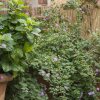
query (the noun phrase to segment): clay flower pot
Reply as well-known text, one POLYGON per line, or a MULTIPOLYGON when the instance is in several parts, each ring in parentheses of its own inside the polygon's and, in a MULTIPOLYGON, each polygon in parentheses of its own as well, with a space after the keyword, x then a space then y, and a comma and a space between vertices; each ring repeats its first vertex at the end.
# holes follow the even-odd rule
POLYGON ((13 78, 10 74, 9 76, 4 74, 0 74, 0 100, 4 100, 5 99, 5 95, 7 84, 7 83, 13 79, 13 78))

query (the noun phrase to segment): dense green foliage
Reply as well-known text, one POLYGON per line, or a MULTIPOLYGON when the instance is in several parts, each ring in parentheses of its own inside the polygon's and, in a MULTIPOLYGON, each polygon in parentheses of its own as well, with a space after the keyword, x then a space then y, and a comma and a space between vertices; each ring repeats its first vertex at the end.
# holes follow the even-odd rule
MULTIPOLYGON (((98 59, 100 58, 98 54, 100 49, 99 46, 100 41, 99 40, 98 36, 96 36, 92 40, 94 41, 89 41, 81 37, 81 30, 80 26, 81 26, 82 17, 81 13, 78 8, 77 10, 77 19, 75 23, 71 24, 70 20, 65 17, 60 13, 60 9, 59 7, 55 8, 51 8, 50 11, 45 12, 46 17, 42 20, 40 20, 41 22, 41 36, 38 34, 40 30, 36 28, 38 24, 32 19, 25 14, 20 10, 24 7, 22 1, 18 0, 11 0, 10 5, 11 9, 9 11, 7 16, 6 17, 2 17, 0 18, 5 20, 1 20, 1 33, 1 42, 3 42, 7 47, 8 43, 10 48, 1 48, 5 50, 3 51, 1 56, 7 57, 0 63, 5 71, 9 71, 8 67, 6 66, 3 67, 3 61, 5 65, 5 61, 7 61, 6 65, 10 64, 10 66, 15 68, 9 69, 11 70, 16 71, 23 70, 23 67, 25 67, 30 71, 26 71, 20 75, 12 82, 12 84, 8 90, 8 95, 5 100, 48 100, 46 93, 47 88, 46 84, 44 84, 37 82, 38 75, 42 76, 43 80, 41 81, 45 81, 50 84, 49 85, 48 89, 51 94, 51 96, 50 100, 99 100, 96 96, 97 93, 95 87, 95 71, 93 70, 95 67, 99 67, 99 63, 98 59), (37 36, 39 36, 38 38, 37 40, 37 36), (14 5, 19 4, 16 6, 14 5), (2 34, 5 33, 7 34, 2 34), (10 57, 9 59, 7 58, 10 57), (30 70, 31 67, 31 72, 30 70)), ((75 8, 80 7, 75 4, 75 8)))
POLYGON ((36 21, 24 13, 24 8, 25 8, 23 0, 10 0, 8 3, 9 6, 7 15, 1 15, 0 18, 0 57, 1 55, 0 61, 0 65, 4 71, 8 72, 9 71, 24 71, 25 67, 29 67, 28 66, 27 58, 28 60, 27 54, 28 54, 33 51, 34 40, 35 41, 36 41, 36 37, 39 36, 40 29, 36 27, 40 24, 38 22, 34 22, 36 21))
POLYGON ((9 85, 7 92, 6 100, 48 100, 48 98, 44 90, 44 86, 42 85, 40 86, 37 81, 35 76, 33 76, 28 72, 26 73, 20 75, 22 76, 17 77, 19 78, 14 79, 14 81, 10 84, 9 85))
POLYGON ((47 17, 43 23, 45 23, 44 27, 45 27, 43 36, 41 38, 37 43, 36 51, 34 55, 35 56, 34 59, 33 68, 40 69, 39 72, 39 74, 43 76, 45 80, 47 80, 50 84, 50 91, 52 94, 53 95, 52 100, 77 100, 81 98, 83 98, 86 100, 94 100, 95 96, 91 97, 88 96, 88 92, 92 91, 96 91, 94 89, 94 73, 92 69, 93 63, 92 65, 92 60, 91 55, 89 51, 89 47, 90 45, 88 41, 82 38, 81 39, 80 30, 80 20, 78 15, 78 19, 76 23, 72 25, 71 26, 67 20, 66 22, 60 14, 60 12, 57 12, 58 8, 56 9, 50 9, 50 18, 48 21, 47 17), (51 13, 52 11, 52 15, 51 13), (83 97, 82 95, 83 93, 83 97))

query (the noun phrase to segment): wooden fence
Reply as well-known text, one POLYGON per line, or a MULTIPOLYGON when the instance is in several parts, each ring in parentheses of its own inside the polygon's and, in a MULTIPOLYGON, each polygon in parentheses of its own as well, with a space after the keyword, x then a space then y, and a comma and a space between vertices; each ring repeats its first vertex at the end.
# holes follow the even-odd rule
MULTIPOLYGON (((89 36, 91 37, 90 32, 95 32, 100 31, 100 8, 98 8, 91 4, 88 3, 84 5, 84 10, 85 8, 86 12, 84 11, 86 13, 83 13, 82 30, 82 34, 86 37, 90 37, 89 36)), ((77 14, 75 10, 70 9, 68 10, 62 10, 62 14, 66 14, 64 15, 72 20, 69 20, 74 23, 76 20, 76 18, 77 14)))
MULTIPOLYGON (((85 13, 83 15, 82 30, 82 34, 87 37, 91 36, 90 33, 91 32, 95 32, 100 30, 100 8, 96 7, 95 5, 88 2, 86 2, 83 7, 85 13)), ((38 16, 36 15, 41 16, 43 11, 47 8, 49 7, 44 6, 40 8, 33 8, 32 4, 31 4, 29 10, 26 10, 33 16, 38 16)), ((65 17, 70 17, 71 20, 74 24, 74 22, 76 19, 76 11, 71 9, 67 10, 62 10, 62 14, 64 14, 67 16, 65 17)), ((59 2, 57 3, 58 0, 55 0, 55 3, 59 5, 59 4, 66 3, 64 2, 68 0, 59 0, 59 2)), ((100 5, 100 0, 98 0, 98 3, 96 4, 100 5)), ((31 0, 26 0, 28 4, 29 3, 30 3, 29 1, 31 0)), ((8 1, 6 0, 0 0, 1 1, 8 1)))
MULTIPOLYGON (((83 11, 84 9, 83 13, 84 12, 82 15, 83 18, 82 23, 82 35, 86 37, 91 37, 91 33, 90 35, 91 32, 95 32, 99 31, 100 25, 100 9, 91 4, 87 3, 83 6, 83 11)), ((70 9, 66 10, 64 10, 63 9, 62 14, 65 14, 66 17, 70 18, 70 20, 73 24, 76 20, 77 13, 76 10, 70 9)))

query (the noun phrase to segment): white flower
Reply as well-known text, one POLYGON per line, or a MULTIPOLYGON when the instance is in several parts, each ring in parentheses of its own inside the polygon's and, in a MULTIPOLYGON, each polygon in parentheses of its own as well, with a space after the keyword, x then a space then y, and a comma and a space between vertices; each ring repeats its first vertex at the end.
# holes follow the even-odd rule
POLYGON ((6 44, 3 43, 3 45, 2 43, 0 47, 2 48, 6 48, 6 44))
POLYGON ((40 75, 45 76, 46 72, 44 70, 40 70, 39 73, 40 75))
POLYGON ((50 77, 50 73, 47 73, 46 76, 48 79, 50 77))
POLYGON ((90 95, 90 96, 95 94, 94 91, 92 91, 87 94, 90 95))
POLYGON ((59 24, 56 23, 55 26, 58 27, 59 27, 59 24))
POLYGON ((100 88, 96 88, 97 92, 98 90, 99 92, 100 88))
POLYGON ((58 60, 57 56, 56 58, 55 56, 53 59, 54 62, 57 62, 58 60))
POLYGON ((44 96, 45 95, 45 91, 43 90, 40 91, 40 96, 44 96))
POLYGON ((96 69, 96 73, 100 72, 99 71, 99 69, 96 69))

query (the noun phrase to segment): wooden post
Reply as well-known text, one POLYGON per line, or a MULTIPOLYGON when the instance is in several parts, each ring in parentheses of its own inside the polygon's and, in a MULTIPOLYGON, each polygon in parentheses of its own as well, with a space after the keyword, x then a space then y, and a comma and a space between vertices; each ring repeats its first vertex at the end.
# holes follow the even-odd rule
POLYGON ((4 74, 0 74, 0 100, 5 100, 5 95, 6 89, 8 82, 12 80, 14 78, 12 76, 8 76, 4 74))
POLYGON ((0 83, 0 100, 4 100, 5 96, 6 86, 7 88, 7 83, 6 82, 4 83, 0 83))

